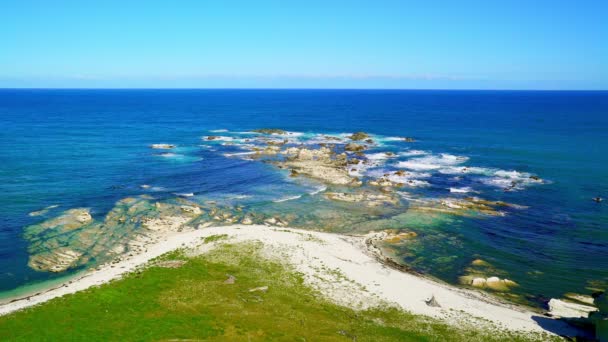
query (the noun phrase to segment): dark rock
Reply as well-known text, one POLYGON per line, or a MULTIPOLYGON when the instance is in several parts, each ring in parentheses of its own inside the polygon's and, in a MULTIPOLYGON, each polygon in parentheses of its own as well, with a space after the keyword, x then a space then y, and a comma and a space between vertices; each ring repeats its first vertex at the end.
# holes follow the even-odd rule
POLYGON ((353 134, 349 137, 349 138, 356 141, 363 140, 369 138, 369 136, 367 133, 363 132, 357 132, 353 134))

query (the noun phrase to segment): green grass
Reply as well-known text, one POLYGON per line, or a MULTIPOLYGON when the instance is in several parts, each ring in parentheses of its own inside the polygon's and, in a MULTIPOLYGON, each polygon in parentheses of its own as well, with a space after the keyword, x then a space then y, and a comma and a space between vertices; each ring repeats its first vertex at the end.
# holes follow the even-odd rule
POLYGON ((79 341, 111 340, 116 341, 200 340, 223 341, 460 341, 526 340, 526 338, 495 331, 463 330, 432 319, 412 315, 392 307, 379 308, 363 311, 357 311, 334 304, 320 297, 319 293, 304 284, 302 276, 280 263, 262 259, 259 255, 259 245, 253 244, 226 245, 202 256, 187 259, 181 251, 169 253, 161 258, 189 260, 184 266, 175 269, 150 267, 105 285, 53 300, 41 305, 0 318, 0 341, 74 340, 79 341), (237 277, 234 285, 223 284, 228 274, 237 277), (268 286, 268 292, 249 292, 253 287, 268 286))

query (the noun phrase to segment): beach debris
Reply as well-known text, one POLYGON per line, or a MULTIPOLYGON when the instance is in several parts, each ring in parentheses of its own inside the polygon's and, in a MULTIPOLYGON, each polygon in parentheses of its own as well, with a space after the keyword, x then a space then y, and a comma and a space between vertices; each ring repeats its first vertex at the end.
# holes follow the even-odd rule
POLYGON ((232 275, 228 274, 225 275, 228 277, 223 283, 224 284, 234 284, 236 280, 236 277, 232 275))
POLYGON ((249 288, 249 292, 267 292, 268 290, 268 286, 260 286, 262 287, 258 287, 250 289, 249 288))
POLYGON ((170 144, 166 144, 163 143, 159 144, 153 144, 149 146, 153 149, 172 149, 176 147, 176 145, 170 144))
POLYGON ((434 295, 432 295, 430 299, 426 300, 425 301, 426 304, 431 307, 441 307, 441 306, 436 299, 434 295))

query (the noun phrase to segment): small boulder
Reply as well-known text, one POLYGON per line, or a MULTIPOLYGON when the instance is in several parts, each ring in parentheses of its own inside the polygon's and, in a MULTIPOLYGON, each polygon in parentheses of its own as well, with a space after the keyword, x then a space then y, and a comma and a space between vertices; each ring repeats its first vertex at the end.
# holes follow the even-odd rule
POLYGON ((234 275, 227 274, 228 278, 222 283, 225 284, 234 284, 236 280, 236 277, 232 276, 234 275))
POLYGON ((363 140, 369 138, 369 136, 367 133, 363 132, 357 132, 353 134, 349 137, 349 138, 356 141, 363 140))
POLYGON ((356 144, 354 143, 350 143, 345 146, 345 150, 347 151, 354 152, 360 152, 365 150, 365 146, 356 144))

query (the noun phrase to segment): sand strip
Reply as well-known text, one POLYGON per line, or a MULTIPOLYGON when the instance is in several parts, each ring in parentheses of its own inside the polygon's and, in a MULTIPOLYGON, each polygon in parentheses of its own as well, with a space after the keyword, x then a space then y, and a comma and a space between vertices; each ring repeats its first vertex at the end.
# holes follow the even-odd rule
POLYGON ((501 303, 490 296, 477 291, 461 289, 433 280, 400 271, 382 263, 366 243, 366 236, 349 236, 278 227, 233 225, 224 227, 214 227, 173 234, 154 244, 147 246, 146 251, 112 264, 107 264, 78 277, 63 285, 31 296, 0 305, 0 315, 9 313, 116 279, 152 259, 177 248, 184 247, 190 248, 192 253, 203 253, 214 245, 202 243, 202 238, 213 235, 226 234, 230 242, 263 241, 264 253, 273 258, 279 258, 303 273, 308 284, 320 290, 331 299, 341 304, 357 308, 363 308, 388 302, 396 304, 413 313, 437 317, 456 324, 466 322, 476 325, 488 321, 502 328, 537 332, 548 331, 559 334, 572 335, 576 332, 565 323, 547 318, 521 307, 501 303), (426 303, 433 296, 440 307, 426 303))

